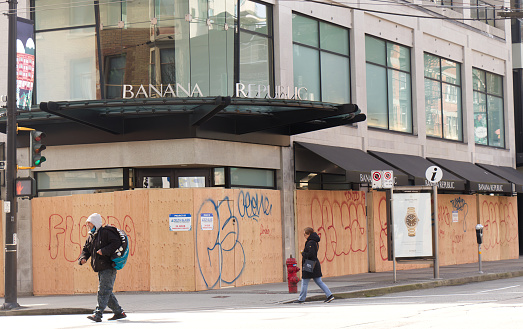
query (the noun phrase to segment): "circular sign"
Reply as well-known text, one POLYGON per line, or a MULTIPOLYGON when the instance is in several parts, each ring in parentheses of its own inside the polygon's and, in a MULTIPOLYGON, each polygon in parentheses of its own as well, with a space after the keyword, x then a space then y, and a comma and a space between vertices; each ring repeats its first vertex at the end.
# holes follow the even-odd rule
POLYGON ((380 181, 381 179, 381 173, 378 171, 377 171, 373 173, 373 180, 376 181, 380 181))
POLYGON ((385 180, 391 180, 392 178, 392 172, 388 171, 386 171, 385 170, 384 175, 385 180))
POLYGON ((441 180, 443 176, 443 172, 442 169, 437 166, 429 166, 431 167, 427 168, 425 175, 427 180, 431 183, 437 183, 441 180))

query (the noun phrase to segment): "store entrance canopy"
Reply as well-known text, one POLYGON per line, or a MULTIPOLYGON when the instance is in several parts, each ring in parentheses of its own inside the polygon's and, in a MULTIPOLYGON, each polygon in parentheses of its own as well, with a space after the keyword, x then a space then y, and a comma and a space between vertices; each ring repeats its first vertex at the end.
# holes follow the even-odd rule
POLYGON ((472 192, 503 193, 513 193, 511 183, 505 180, 474 164, 468 162, 456 161, 444 159, 428 158, 432 162, 458 176, 466 180, 467 182, 467 191, 472 192))
MULTIPOLYGON (((417 156, 370 151, 368 152, 381 160, 391 165, 404 171, 409 175, 409 179, 413 181, 414 185, 420 185, 427 186, 429 185, 425 177, 425 173, 428 168, 434 164, 424 158, 417 156)), ((465 181, 442 168, 443 172, 443 178, 438 184, 438 188, 444 190, 465 191, 465 181)))
POLYGON ((518 193, 523 193, 523 174, 517 170, 511 167, 498 166, 482 164, 477 163, 477 165, 506 180, 514 184, 515 184, 515 191, 518 193))
MULTIPOLYGON (((355 104, 338 104, 297 100, 277 99, 253 99, 222 97, 188 97, 184 98, 143 98, 89 101, 43 102, 31 111, 19 111, 16 120, 28 126, 44 121, 60 123, 73 121, 117 135, 123 134, 131 129, 136 129, 136 120, 142 120, 152 118, 164 122, 174 117, 178 123, 182 122, 191 129, 213 131, 238 135, 266 131, 287 136, 363 121, 367 118, 355 104)), ((5 117, 0 119, 0 129, 5 127, 5 117)))
MULTIPOLYGON (((371 184, 371 170, 393 170, 395 185, 403 186, 408 184, 408 178, 406 174, 394 167, 383 162, 361 150, 300 142, 296 142, 294 146, 305 148, 314 154, 343 169, 346 173, 347 182, 363 184, 371 184)), ((325 168, 317 167, 312 169, 310 163, 315 163, 310 157, 305 154, 300 152, 295 152, 295 171, 323 172, 325 168)))

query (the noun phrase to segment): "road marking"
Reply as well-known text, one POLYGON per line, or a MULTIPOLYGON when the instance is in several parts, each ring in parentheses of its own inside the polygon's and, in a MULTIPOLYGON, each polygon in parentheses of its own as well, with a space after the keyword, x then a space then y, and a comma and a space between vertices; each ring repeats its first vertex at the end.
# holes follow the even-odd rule
POLYGON ((520 285, 514 285, 516 286, 511 286, 502 288, 486 290, 478 292, 479 293, 483 293, 495 291, 504 290, 514 288, 520 287, 520 285))

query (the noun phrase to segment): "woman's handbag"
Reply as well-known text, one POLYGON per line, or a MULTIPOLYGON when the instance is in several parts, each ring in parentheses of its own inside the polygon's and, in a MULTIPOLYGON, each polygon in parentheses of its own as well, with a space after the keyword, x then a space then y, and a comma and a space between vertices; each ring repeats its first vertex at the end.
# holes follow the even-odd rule
POLYGON ((306 259, 303 264, 303 270, 304 272, 308 272, 312 273, 316 264, 316 262, 317 261, 313 260, 306 259))

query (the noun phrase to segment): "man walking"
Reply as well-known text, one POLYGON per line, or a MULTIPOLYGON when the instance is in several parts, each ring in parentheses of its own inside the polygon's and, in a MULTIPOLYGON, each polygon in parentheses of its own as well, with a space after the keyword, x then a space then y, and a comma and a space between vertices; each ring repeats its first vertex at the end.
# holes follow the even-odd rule
POLYGON ((98 303, 93 315, 87 317, 94 322, 101 322, 104 310, 107 306, 113 311, 114 315, 108 320, 117 320, 127 317, 113 293, 113 288, 117 271, 113 266, 111 256, 120 245, 120 238, 113 231, 102 226, 102 218, 98 213, 94 213, 85 221, 90 231, 78 261, 80 265, 85 264, 90 257, 91 259, 91 266, 94 271, 98 273, 99 283, 97 295, 98 303))

